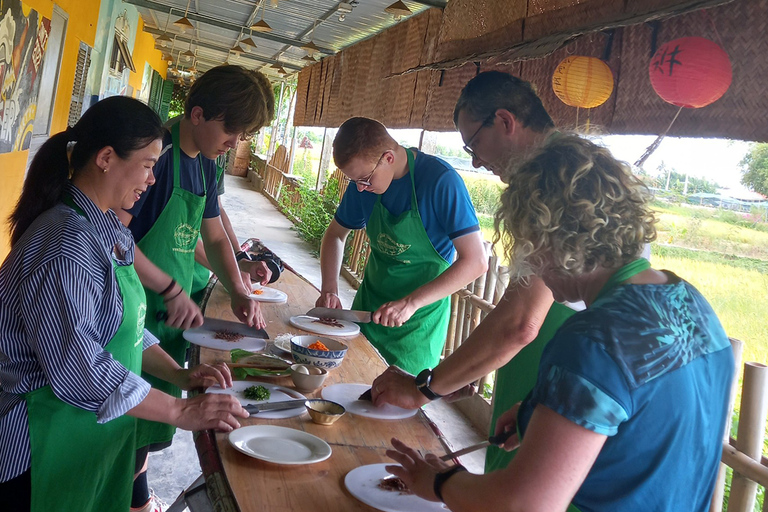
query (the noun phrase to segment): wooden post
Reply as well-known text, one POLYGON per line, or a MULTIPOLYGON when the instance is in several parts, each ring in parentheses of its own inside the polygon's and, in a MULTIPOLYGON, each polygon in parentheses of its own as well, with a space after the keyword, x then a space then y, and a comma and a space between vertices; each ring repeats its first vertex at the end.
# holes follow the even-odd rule
MULTIPOLYGON (((753 362, 749 362, 744 365, 744 373, 742 395, 737 438, 737 449, 758 463, 761 459, 766 417, 768 413, 768 366, 753 362)), ((757 488, 757 483, 748 479, 734 471, 729 499, 728 512, 752 512, 755 504, 757 488)))
POLYGON ((327 128, 324 128, 323 136, 323 140, 317 180, 315 189, 319 191, 323 189, 326 181, 326 177, 329 169, 332 152, 332 140, 327 128))
MULTIPOLYGON (((724 432, 724 443, 728 443, 730 435, 733 407, 738 390, 739 384, 739 377, 741 373, 741 363, 743 348, 743 341, 733 338, 729 338, 732 346, 735 370, 728 407, 726 415, 726 424, 724 432)), ((721 462, 719 469, 712 500, 710 506, 710 512, 721 512, 723 504, 727 465, 721 462)))
POLYGON ((277 133, 279 129, 279 124, 280 112, 282 108, 284 89, 285 85, 285 81, 282 81, 281 84, 278 102, 278 106, 276 111, 275 120, 271 132, 270 141, 267 154, 267 161, 270 161, 274 153, 276 145, 277 133))

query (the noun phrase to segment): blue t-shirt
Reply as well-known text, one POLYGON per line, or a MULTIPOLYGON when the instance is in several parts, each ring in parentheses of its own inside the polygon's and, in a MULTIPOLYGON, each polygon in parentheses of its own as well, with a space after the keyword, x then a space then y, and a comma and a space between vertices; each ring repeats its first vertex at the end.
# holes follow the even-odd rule
MULTIPOLYGON (((479 231, 478 221, 466 187, 461 177, 449 164, 438 158, 418 151, 414 164, 414 181, 419 212, 427 234, 435 250, 449 263, 453 261, 454 248, 452 240, 469 233, 479 231)), ((379 195, 368 191, 358 191, 356 186, 350 183, 335 214, 336 221, 342 226, 348 229, 363 229, 366 225, 379 195)), ((411 203, 412 189, 410 173, 393 181, 381 197, 383 206, 392 214, 397 216, 410 209, 411 203)))
MULTIPOLYGON (((153 170, 156 181, 127 212, 134 216, 129 226, 134 238, 137 243, 143 238, 155 223, 165 207, 172 194, 174 181, 173 174, 173 153, 170 131, 163 138, 163 151, 153 170)), ((180 167, 179 171, 181 188, 200 196, 206 195, 206 200, 203 218, 214 218, 219 216, 217 185, 217 173, 215 161, 208 159, 201 155, 197 158, 191 158, 180 150, 180 167), (200 168, 200 160, 205 174, 205 191, 200 168)))
POLYGON ((520 409, 518 420, 523 434, 536 405, 542 404, 564 417, 592 431, 609 436, 595 463, 572 502, 583 512, 623 511, 703 512, 708 510, 718 469, 730 390, 734 371, 734 361, 729 339, 711 307, 694 287, 670 273, 670 283, 662 285, 623 285, 614 289, 586 310, 578 313, 565 322, 547 346, 541 360, 537 384, 520 409))

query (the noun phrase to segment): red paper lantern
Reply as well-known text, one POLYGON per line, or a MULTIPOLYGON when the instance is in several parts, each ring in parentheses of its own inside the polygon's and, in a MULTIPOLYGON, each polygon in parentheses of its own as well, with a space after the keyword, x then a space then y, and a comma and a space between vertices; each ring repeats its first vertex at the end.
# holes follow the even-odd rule
POLYGON ((652 87, 663 100, 674 105, 689 108, 700 108, 708 105, 722 97, 732 82, 732 69, 728 54, 717 44, 707 39, 699 37, 686 37, 670 41, 660 47, 653 57, 649 66, 649 74, 652 87))

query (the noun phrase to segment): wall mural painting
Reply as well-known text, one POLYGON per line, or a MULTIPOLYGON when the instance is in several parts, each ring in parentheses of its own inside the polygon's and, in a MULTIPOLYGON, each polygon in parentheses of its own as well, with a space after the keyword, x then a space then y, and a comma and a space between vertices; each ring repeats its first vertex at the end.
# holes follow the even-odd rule
POLYGON ((51 22, 18 0, 3 0, 0 12, 0 153, 29 149, 32 134, 37 104, 37 98, 40 82, 40 70, 47 45, 51 22))

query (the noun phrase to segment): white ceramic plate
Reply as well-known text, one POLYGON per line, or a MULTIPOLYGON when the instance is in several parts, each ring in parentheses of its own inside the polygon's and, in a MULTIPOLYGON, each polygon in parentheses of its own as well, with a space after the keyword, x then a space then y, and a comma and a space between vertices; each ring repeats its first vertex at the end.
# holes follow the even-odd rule
POLYGON ((390 491, 379 488, 379 484, 382 479, 392 475, 385 470, 386 463, 359 466, 346 474, 344 482, 347 489, 355 498, 372 507, 384 512, 444 512, 449 510, 443 503, 427 501, 413 494, 402 494, 396 491, 390 491))
POLYGON ((195 328, 189 329, 183 332, 183 337, 191 343, 208 348, 222 350, 227 350, 240 349, 255 352, 261 351, 265 349, 266 343, 259 331, 242 323, 209 318, 206 318, 202 326, 195 328), (234 332, 246 336, 238 341, 231 342, 215 338, 216 332, 223 330, 234 332))
MULTIPOLYGON (((264 382, 250 381, 235 381, 231 388, 223 389, 217 385, 207 388, 206 393, 229 394, 234 396, 239 400, 242 405, 277 402, 300 399, 306 399, 306 397, 294 390, 280 386, 264 382), (245 389, 251 386, 259 386, 263 386, 270 391, 270 398, 265 401, 258 401, 245 398, 244 393, 245 389)), ((252 414, 251 417, 257 419, 281 419, 299 416, 307 412, 305 406, 291 409, 271 411, 263 411, 256 414, 252 414)))
POLYGON ((269 425, 253 425, 236 429, 229 434, 229 442, 237 450, 252 457, 272 463, 294 465, 315 463, 328 459, 332 452, 330 445, 321 439, 317 437, 299 430, 284 427, 269 425))
POLYGON ((370 418, 392 420, 408 418, 416 414, 418 409, 411 410, 402 408, 389 404, 377 407, 370 402, 357 399, 361 394, 370 388, 370 385, 362 384, 348 384, 341 383, 328 386, 322 389, 321 395, 324 399, 336 402, 344 406, 349 413, 370 418))
POLYGON ((290 323, 295 327, 317 334, 331 336, 354 336, 360 333, 360 328, 356 323, 344 320, 337 320, 343 327, 336 327, 323 324, 316 322, 319 318, 303 315, 290 317, 290 323))
POLYGON ((287 301, 287 294, 280 290, 262 286, 257 283, 253 285, 253 293, 249 296, 254 300, 267 303, 283 303, 287 301), (259 295, 255 293, 257 290, 261 292, 259 295))

